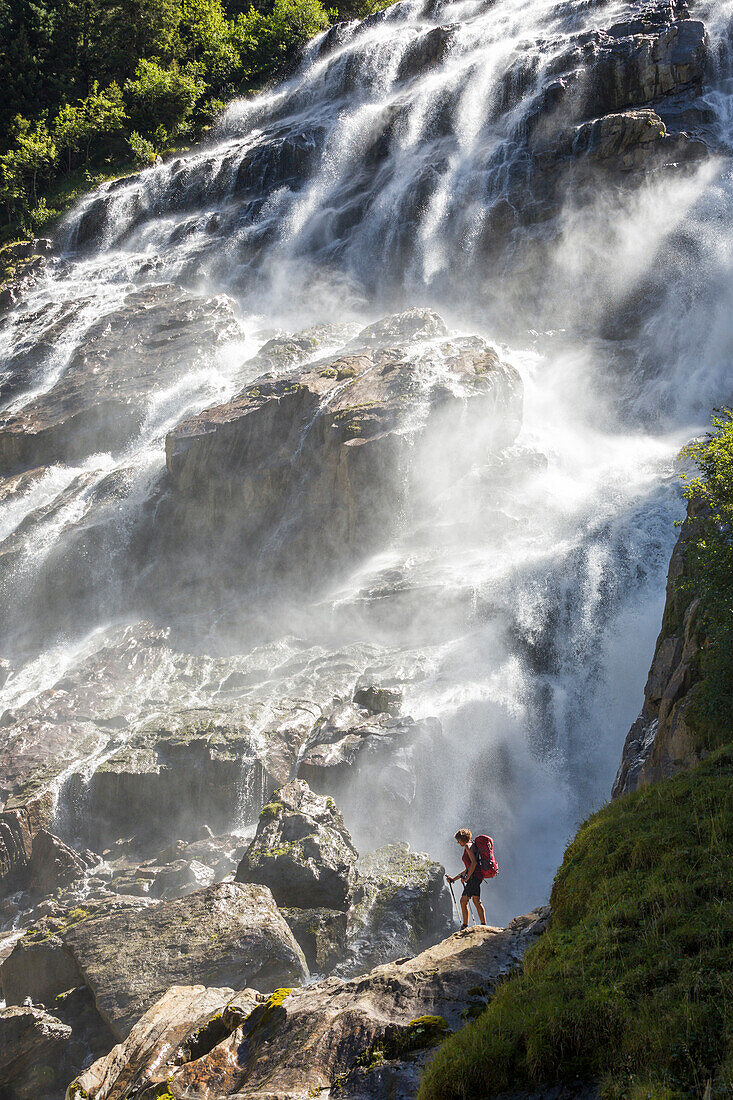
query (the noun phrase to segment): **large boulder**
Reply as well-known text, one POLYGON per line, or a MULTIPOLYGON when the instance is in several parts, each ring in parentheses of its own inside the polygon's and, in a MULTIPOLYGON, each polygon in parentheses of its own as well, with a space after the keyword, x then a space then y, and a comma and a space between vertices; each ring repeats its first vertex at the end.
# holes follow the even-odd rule
POLYGON ((88 857, 76 851, 47 830, 40 830, 33 838, 31 852, 27 870, 27 881, 29 889, 41 895, 49 894, 83 876, 93 861, 88 857))
POLYGON ((28 1006, 0 1009, 0 1094, 4 1100, 58 1100, 64 1083, 61 1065, 65 1047, 71 1035, 71 1028, 42 1009, 28 1006))
POLYGON ((316 553, 328 552, 341 559, 363 549, 394 526, 409 495, 409 470, 420 468, 415 439, 440 458, 442 468, 460 470, 476 456, 450 446, 454 431, 460 430, 464 440, 475 434, 484 452, 511 443, 521 422, 522 386, 518 372, 500 359, 495 350, 478 337, 447 337, 443 321, 429 310, 415 310, 369 326, 340 353, 283 373, 268 372, 226 403, 207 410, 179 424, 166 438, 166 458, 174 491, 168 523, 175 535, 175 550, 180 553, 183 533, 189 549, 205 542, 209 556, 215 548, 223 568, 240 574, 250 563, 249 547, 254 540, 270 540, 270 566, 298 567, 300 575, 316 553))
MULTIPOLYGON (((233 990, 226 988, 208 988, 202 985, 186 986, 173 985, 136 1023, 127 1039, 113 1048, 110 1053, 99 1059, 80 1076, 67 1091, 68 1100, 78 1100, 82 1097, 104 1095, 107 1100, 122 1100, 133 1081, 137 1090, 165 1082, 171 1061, 183 1064, 206 1053, 231 1031, 224 1022, 224 1009, 233 996, 233 990)), ((252 1009, 266 998, 253 990, 247 990, 239 995, 241 1010, 252 1009)))
POLYGON ((304 981, 309 973, 304 956, 274 904, 270 891, 263 886, 237 883, 222 883, 180 899, 160 903, 140 911, 125 911, 79 923, 64 934, 64 944, 94 994, 98 1009, 118 1039, 127 1036, 136 1020, 172 985, 200 980, 215 986, 253 987, 263 990, 304 981))
POLYGON ((99 921, 102 917, 128 909, 139 910, 150 903, 140 899, 117 898, 108 902, 79 905, 67 908, 61 907, 52 915, 41 918, 29 926, 0 965, 0 989, 7 1004, 22 1004, 26 999, 49 1006, 57 996, 81 984, 82 974, 74 958, 65 945, 65 934, 81 923, 95 918, 99 921))
POLYGON ((278 904, 286 907, 347 909, 355 874, 355 866, 358 856, 340 812, 331 798, 315 795, 304 780, 293 780, 280 790, 262 812, 255 837, 237 868, 236 880, 240 882, 259 882, 269 887, 278 904))
MULTIPOLYGON (((222 1011, 216 1010, 206 1022, 197 1017, 195 1004, 189 1015, 189 1038, 182 1039, 180 1017, 172 1020, 169 1043, 155 1023, 166 1016, 164 1001, 152 1009, 121 1047, 83 1073, 66 1093, 69 1098, 85 1094, 89 1100, 120 1100, 131 1092, 137 1094, 149 1083, 165 1082, 167 1093, 176 1099, 191 1095, 252 1097, 261 1100, 301 1100, 338 1087, 338 1095, 357 1096, 366 1068, 387 1060, 397 1080, 401 1072, 414 1075, 414 1067, 401 1062, 407 1053, 426 1049, 483 1007, 502 978, 520 965, 524 953, 546 926, 548 911, 542 910, 515 919, 506 929, 478 927, 454 935, 416 957, 381 966, 351 982, 333 978, 296 990, 283 988, 254 1004, 251 994, 234 996, 222 1011), (192 1045, 199 1057, 190 1058, 192 1045)), ((394 1095, 385 1082, 381 1096, 394 1095)), ((188 990, 174 996, 193 997, 188 990)))
POLYGON ((344 911, 322 908, 314 909, 300 908, 281 908, 281 912, 296 940, 302 949, 311 972, 320 975, 329 974, 345 958, 348 917, 344 911))
POLYGON ((349 914, 348 933, 349 961, 344 970, 364 969, 411 954, 447 935, 453 928, 452 903, 445 881, 445 868, 424 853, 411 853, 407 844, 386 845, 361 857, 357 865, 358 877, 349 914))

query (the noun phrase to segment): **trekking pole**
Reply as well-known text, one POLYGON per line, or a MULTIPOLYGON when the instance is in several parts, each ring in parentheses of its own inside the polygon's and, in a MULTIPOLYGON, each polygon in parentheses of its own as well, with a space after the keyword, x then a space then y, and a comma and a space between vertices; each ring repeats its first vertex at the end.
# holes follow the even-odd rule
POLYGON ((447 879, 452 897, 455 910, 460 924, 462 924, 462 920, 460 914, 453 889, 453 884, 447 879))

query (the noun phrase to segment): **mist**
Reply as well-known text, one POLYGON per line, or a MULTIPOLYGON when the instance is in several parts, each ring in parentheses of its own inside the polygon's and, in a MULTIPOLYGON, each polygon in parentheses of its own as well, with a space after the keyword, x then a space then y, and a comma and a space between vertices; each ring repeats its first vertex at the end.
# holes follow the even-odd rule
MULTIPOLYGON (((552 183, 561 200, 551 226, 531 232, 521 214, 530 202, 525 170, 528 121, 553 68, 579 35, 628 16, 630 5, 472 0, 435 5, 405 0, 364 24, 341 25, 310 44, 300 68, 285 86, 228 106, 207 145, 84 199, 66 220, 63 257, 0 328, 7 369, 20 375, 30 348, 46 347, 2 408, 3 418, 25 414, 65 376, 99 324, 120 315, 140 288, 179 284, 192 299, 218 299, 227 318, 225 339, 188 350, 150 390, 129 436, 115 446, 51 462, 0 497, 0 651, 16 669, 0 693, 0 715, 42 716, 60 692, 84 700, 92 720, 83 761, 71 750, 50 781, 60 834, 91 844, 86 784, 135 729, 166 711, 233 706, 249 731, 239 797, 226 812, 229 829, 250 829, 268 792, 255 758, 276 732, 305 745, 316 718, 363 681, 401 688, 403 715, 440 721, 440 729, 339 781, 336 797, 359 849, 404 839, 458 871, 456 828, 492 833, 501 870, 487 894, 488 921, 501 924, 546 899, 565 845, 581 820, 607 799, 628 728, 638 711, 662 612, 667 565, 684 509, 676 459, 683 444, 704 429, 712 408, 730 399, 729 363, 733 344, 733 235, 730 224, 730 75, 726 52, 729 6, 718 5, 708 28, 718 69, 706 102, 719 156, 634 182, 596 179, 590 189, 563 175, 552 183), (257 356, 273 337, 333 325, 297 366, 326 363, 374 320, 415 306, 437 310, 454 338, 481 336, 522 379, 522 427, 508 442, 484 411, 432 415, 429 394, 455 385, 441 340, 422 338, 409 348, 418 393, 392 477, 406 500, 386 525, 355 546, 335 546, 308 528, 307 492, 294 489, 266 534, 236 546, 202 542, 184 525, 175 544, 159 540, 171 496, 164 441, 177 423, 234 397, 266 371, 257 356), (437 61, 421 68, 409 59, 433 26, 457 25, 437 61), (518 219, 501 231, 509 207, 518 219)), ((287 377, 294 366, 267 361, 269 377, 287 377)), ((560 140, 556 119, 541 140, 560 140)))

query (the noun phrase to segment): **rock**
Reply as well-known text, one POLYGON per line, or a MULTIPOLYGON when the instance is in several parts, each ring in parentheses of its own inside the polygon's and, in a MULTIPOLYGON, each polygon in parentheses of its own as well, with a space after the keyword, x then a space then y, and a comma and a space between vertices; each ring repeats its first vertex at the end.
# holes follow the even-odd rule
MULTIPOLYGON (((10 798, 0 813, 0 896, 7 891, 16 889, 25 877, 27 864, 31 854, 34 834, 41 829, 50 816, 52 809, 52 800, 49 794, 34 798, 29 798, 23 802, 10 798)), ((21 754, 25 748, 20 748, 21 754)))
POLYGON ((59 1070, 64 1048, 71 1035, 71 1028, 41 1009, 23 1006, 0 1009, 0 1092, 5 1100, 57 1100, 64 1084, 59 1070))
POLYGON ((242 795, 242 782, 245 771, 252 768, 252 796, 261 806, 265 785, 264 773, 256 757, 257 748, 251 732, 235 712, 199 707, 167 709, 157 720, 141 723, 116 751, 110 753, 88 781, 82 773, 73 773, 68 781, 69 829, 75 834, 83 831, 88 843, 101 850, 118 837, 137 833, 149 846, 179 835, 191 817, 191 806, 196 805, 196 812, 222 829, 236 819, 242 795))
POLYGON ((669 565, 663 620, 646 686, 643 708, 630 730, 623 748, 622 758, 612 791, 614 797, 694 766, 700 759, 695 737, 684 717, 694 696, 695 684, 700 675, 697 669, 700 642, 697 634, 699 601, 678 591, 678 585, 686 574, 686 543, 696 538, 699 530, 698 516, 688 508, 688 515, 683 525, 669 565))
POLYGON ((90 1062, 106 1055, 114 1044, 114 1037, 106 1024, 98 1013, 91 991, 84 985, 79 985, 60 994, 49 1006, 51 1013, 65 1025, 71 1028, 71 1035, 64 1048, 60 1066, 63 1070, 62 1085, 66 1086, 90 1062))
POLYGON ((402 692, 396 689, 372 686, 357 688, 354 694, 353 700, 356 705, 364 708, 371 714, 384 714, 397 715, 401 709, 402 701, 402 692))
POLYGON ((173 985, 137 1022, 126 1039, 79 1076, 67 1090, 67 1100, 105 1095, 105 1100, 121 1100, 131 1088, 136 1095, 149 1086, 164 1083, 171 1063, 184 1064, 208 1052, 223 1038, 229 1035, 240 1019, 266 998, 251 989, 237 995, 237 1011, 227 1014, 225 1010, 234 990, 226 988, 208 988, 202 985, 186 986, 173 985))
POLYGON ((174 286, 163 284, 130 291, 122 305, 97 321, 88 331, 60 377, 51 388, 26 402, 21 411, 0 416, 0 470, 8 472, 20 467, 78 460, 98 449, 118 451, 136 434, 146 414, 150 394, 179 379, 182 365, 212 353, 212 349, 239 334, 231 303, 223 298, 206 299, 194 296, 174 286))
POLYGON ((704 78, 707 55, 707 44, 704 23, 689 19, 669 19, 670 5, 660 4, 637 19, 617 24, 600 33, 592 68, 592 85, 588 100, 588 111, 595 114, 646 104, 680 91, 700 87, 704 78))
POLYGON ((181 1064, 181 1042, 178 1021, 172 1026, 170 1042, 158 1029, 148 1042, 144 1036, 152 1022, 166 1016, 164 1004, 155 1007, 128 1041, 130 1049, 91 1067, 77 1083, 91 1100, 121 1100, 130 1082, 164 1081, 171 1096, 206 1095, 209 1088, 218 1097, 235 1096, 243 1100, 301 1100, 331 1089, 348 1090, 363 1077, 363 1064, 403 1060, 407 1052, 428 1048, 483 1007, 500 980, 520 965, 525 951, 546 927, 549 910, 543 909, 516 919, 505 929, 475 927, 452 936, 414 958, 382 966, 350 982, 334 978, 295 990, 284 988, 252 1007, 252 998, 232 997, 222 1015, 217 1011, 205 1022, 197 1022, 197 1034, 207 1036, 204 1055, 181 1064), (146 1077, 152 1064, 156 1078, 146 1077))
MULTIPOLYGON (((416 462, 414 438, 423 439, 426 449, 434 432, 446 447, 459 420, 464 437, 475 416, 482 452, 511 443, 520 425, 522 400, 521 378, 479 338, 438 338, 444 323, 429 310, 415 310, 370 325, 340 354, 275 377, 263 376, 230 401, 182 422, 166 437, 166 459, 174 492, 165 526, 175 533, 177 552, 181 553, 181 532, 185 534, 187 554, 205 540, 209 557, 215 547, 223 575, 241 584, 242 570, 252 566, 246 547, 266 541, 272 546, 271 566, 297 567, 302 581, 304 564, 327 552, 336 560, 364 550, 393 526, 409 493, 409 467, 416 462)), ((443 466, 453 469, 474 456, 444 452, 443 466)))
POLYGON ((346 950, 347 914, 341 911, 324 908, 313 909, 303 908, 281 908, 281 912, 303 952, 311 972, 319 974, 329 974, 339 962, 343 961, 346 950))
POLYGON ((350 959, 345 969, 350 972, 392 961, 401 956, 413 954, 449 934, 453 928, 452 903, 445 881, 445 868, 424 853, 411 853, 407 844, 386 845, 362 857, 357 864, 358 878, 353 891, 352 907, 349 911, 347 937, 350 959))
POLYGON ((161 902, 142 911, 125 911, 82 922, 65 933, 62 938, 94 996, 99 1011, 117 1038, 126 1038, 136 1020, 171 986, 197 978, 213 985, 250 986, 264 990, 282 984, 302 982, 309 974, 304 956, 275 906, 271 894, 265 887, 238 883, 222 883, 177 900, 161 902))
POLYGON ((401 57, 397 72, 397 80, 406 80, 416 76, 421 76, 435 66, 439 65, 446 57, 455 38, 456 31, 459 24, 435 27, 412 42, 401 57))
POLYGON ((693 159, 697 156, 706 156, 707 150, 703 143, 690 141, 685 135, 670 135, 658 114, 648 109, 638 109, 615 114, 610 114, 583 124, 577 128, 572 138, 572 152, 575 157, 582 157, 588 162, 608 170, 609 162, 614 171, 626 172, 646 166, 652 166, 651 155, 655 157, 657 163, 668 163, 693 159))
POLYGON ((152 896, 166 899, 184 896, 189 893, 210 886, 214 881, 215 873, 212 869, 195 860, 188 861, 181 860, 160 870, 153 881, 151 888, 152 896))
POLYGON ((315 795, 304 780, 293 780, 276 793, 275 800, 265 806, 261 814, 255 837, 238 866, 236 876, 237 882, 257 882, 270 887, 278 905, 289 908, 328 908, 344 910, 348 907, 350 890, 354 879, 354 866, 358 857, 341 815, 332 799, 315 795))
POLYGON ((39 894, 46 895, 82 876, 92 863, 47 830, 40 830, 33 838, 30 858, 28 863, 27 874, 28 888, 39 894))
POLYGON ((0 967, 0 987, 7 1004, 22 1004, 28 997, 33 1002, 50 1006, 58 995, 82 983, 82 974, 65 944, 65 935, 71 929, 90 919, 131 909, 138 911, 147 903, 127 898, 101 903, 57 909, 53 914, 38 920, 24 932, 0 967))

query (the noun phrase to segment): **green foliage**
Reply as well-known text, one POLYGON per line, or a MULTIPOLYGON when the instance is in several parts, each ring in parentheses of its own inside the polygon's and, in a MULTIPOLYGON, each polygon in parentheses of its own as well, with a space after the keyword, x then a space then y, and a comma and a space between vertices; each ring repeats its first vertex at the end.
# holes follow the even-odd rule
POLYGON ((236 34, 248 71, 248 79, 262 79, 277 69, 301 46, 310 38, 328 25, 328 18, 320 0, 275 0, 268 14, 254 7, 237 19, 236 34))
POLYGON ((130 119, 136 131, 150 139, 162 126, 163 134, 174 135, 181 131, 206 87, 200 75, 200 68, 193 64, 180 68, 175 61, 165 69, 155 61, 141 60, 137 66, 134 79, 128 80, 123 86, 130 119))
POLYGON ((154 163, 157 156, 155 148, 151 141, 145 138, 136 131, 132 131, 128 139, 128 143, 136 163, 142 166, 148 166, 154 163))
POLYGON ((527 955, 523 972, 502 984, 482 1016, 445 1041, 423 1079, 419 1100, 462 1100, 489 1097, 504 1090, 535 1089, 574 1080, 599 1081, 603 1100, 675 1100, 703 1094, 710 1080, 712 1099, 729 1096, 733 1042, 733 748, 720 749, 696 769, 613 802, 590 818, 567 850, 552 891, 552 925, 527 955))
POLYGON ((63 193, 69 203, 77 188, 61 181, 81 166, 95 165, 98 176, 110 176, 132 148, 136 163, 149 164, 152 154, 163 150, 182 134, 198 135, 211 122, 227 97, 275 78, 306 40, 328 25, 328 15, 319 0, 256 0, 255 6, 229 0, 175 0, 0 0, 0 81, 4 90, 0 103, 0 205, 10 232, 33 231, 63 210, 65 204, 51 199, 54 193, 63 193))
POLYGON ((733 728, 733 411, 724 409, 712 417, 712 428, 705 438, 689 445, 683 453, 694 460, 699 470, 699 475, 690 481, 685 494, 696 520, 696 534, 688 540, 685 552, 686 576, 682 588, 689 602, 694 596, 700 603, 696 631, 701 639, 700 678, 687 714, 688 721, 699 737, 700 748, 708 749, 731 740, 733 728))

